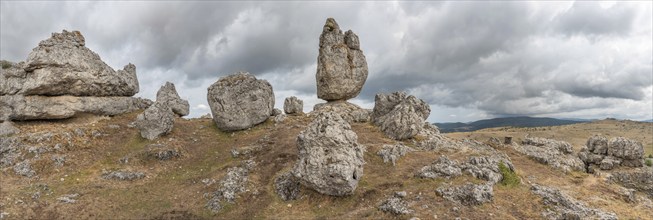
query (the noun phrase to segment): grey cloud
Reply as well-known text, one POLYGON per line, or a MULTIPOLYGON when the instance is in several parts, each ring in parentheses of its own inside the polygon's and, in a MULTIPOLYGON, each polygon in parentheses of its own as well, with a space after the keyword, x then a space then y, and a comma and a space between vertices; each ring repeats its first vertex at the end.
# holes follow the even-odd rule
POLYGON ((617 4, 610 8, 602 8, 597 1, 576 1, 569 10, 559 15, 556 19, 556 26, 561 32, 569 34, 587 34, 592 35, 615 34, 621 35, 628 34, 631 29, 633 20, 637 12, 635 8, 622 4, 617 4))

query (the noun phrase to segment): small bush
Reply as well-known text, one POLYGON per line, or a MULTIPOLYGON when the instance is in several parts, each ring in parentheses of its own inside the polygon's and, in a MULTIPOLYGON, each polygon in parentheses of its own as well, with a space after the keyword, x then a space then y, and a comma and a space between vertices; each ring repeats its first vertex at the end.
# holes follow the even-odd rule
POLYGON ((13 65, 10 62, 3 60, 0 61, 2 69, 7 69, 11 67, 13 65))
POLYGON ((653 154, 649 154, 648 157, 649 158, 653 158, 653 154))
POLYGON ((505 186, 511 187, 516 186, 520 184, 520 179, 518 175, 508 167, 501 161, 499 164, 499 169, 503 177, 502 181, 501 179, 501 184, 505 186))
POLYGON ((650 167, 653 166, 653 160, 651 159, 647 159, 645 162, 646 165, 650 167))

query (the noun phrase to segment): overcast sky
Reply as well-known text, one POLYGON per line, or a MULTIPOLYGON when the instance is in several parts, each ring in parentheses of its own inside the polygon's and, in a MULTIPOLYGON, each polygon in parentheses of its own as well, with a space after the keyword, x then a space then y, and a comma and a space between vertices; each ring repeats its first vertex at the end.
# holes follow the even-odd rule
POLYGON ((240 70, 247 71, 269 81, 274 89, 277 107, 282 108, 284 98, 293 95, 303 98, 305 111, 310 111, 315 103, 324 102, 317 99, 315 78, 319 36, 327 17, 334 17, 344 31, 351 29, 358 35, 369 66, 369 76, 361 94, 351 101, 367 108, 373 108, 375 94, 381 92, 405 91, 427 101, 432 107, 430 122, 470 121, 494 117, 523 115, 565 118, 600 118, 611 117, 640 120, 653 118, 653 11, 651 2, 363 2, 136 2, 27 2, 1 1, 0 6, 0 58, 16 62, 25 60, 28 54, 39 42, 64 29, 82 31, 89 48, 99 54, 104 61, 116 70, 131 62, 136 65, 141 91, 137 96, 153 99, 159 87, 167 81, 173 82, 181 96, 191 102, 191 118, 210 112, 206 99, 206 88, 220 77, 240 70))

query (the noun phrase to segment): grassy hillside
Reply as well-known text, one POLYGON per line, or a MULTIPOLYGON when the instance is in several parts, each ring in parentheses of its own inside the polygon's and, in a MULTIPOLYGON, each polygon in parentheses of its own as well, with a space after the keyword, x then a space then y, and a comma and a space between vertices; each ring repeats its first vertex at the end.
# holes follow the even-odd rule
MULTIPOLYGON (((541 202, 541 198, 531 193, 528 184, 535 183, 559 187, 592 206, 617 213, 621 219, 637 219, 643 216, 653 216, 653 211, 642 204, 630 204, 620 199, 617 185, 605 183, 603 177, 577 173, 565 174, 534 161, 507 148, 497 148, 510 156, 522 183, 516 187, 494 186, 494 202, 478 206, 463 206, 437 196, 434 190, 440 186, 479 181, 467 174, 453 179, 422 179, 414 177, 415 172, 442 154, 454 158, 466 158, 472 154, 464 151, 415 151, 398 160, 396 167, 384 162, 376 153, 385 144, 395 143, 370 124, 352 124, 360 143, 366 146, 364 174, 354 195, 346 197, 326 196, 302 187, 302 195, 298 200, 284 202, 274 192, 274 178, 292 167, 297 159, 296 137, 312 120, 306 116, 289 116, 283 123, 276 124, 270 120, 249 130, 230 133, 219 131, 210 119, 177 119, 172 133, 155 141, 142 140, 136 129, 127 126, 137 117, 134 113, 111 118, 90 116, 73 120, 22 122, 16 123, 22 134, 54 133, 50 141, 42 141, 43 145, 67 142, 64 133, 75 133, 78 128, 85 130, 85 134, 74 136, 69 147, 49 152, 27 154, 24 159, 29 159, 38 177, 29 178, 16 175, 11 167, 2 169, 0 176, 0 212, 8 214, 8 218, 63 219, 131 218, 146 219, 342 219, 388 219, 396 217, 378 210, 378 204, 396 191, 407 191, 410 207, 415 212, 396 218, 449 219, 459 217, 473 219, 539 219, 546 207, 541 202), (218 189, 219 182, 230 167, 239 166, 245 159, 253 159, 257 164, 250 174, 246 192, 238 195, 234 204, 229 204, 219 213, 212 213, 205 206, 211 193, 218 189), (166 161, 153 160, 143 156, 149 144, 159 144, 180 150, 181 157, 166 161), (128 170, 145 172, 146 178, 131 181, 108 180, 101 178, 103 171, 128 170), (263 146, 262 150, 245 157, 232 158, 231 150, 253 145, 263 146), (78 194, 76 203, 62 203, 57 199, 66 194, 78 194), (65 155, 64 166, 53 166, 52 155, 65 155)), ((601 122, 576 125, 578 127, 535 128, 531 131, 495 129, 469 133, 456 133, 450 135, 459 138, 473 137, 482 140, 490 136, 519 135, 527 133, 548 137, 554 136, 578 145, 590 132, 601 131, 610 135, 623 134, 638 138, 650 146, 651 136, 644 137, 652 126, 627 122, 601 122)), ((405 145, 412 146, 410 140, 405 145)))
POLYGON ((553 126, 581 123, 583 121, 568 120, 564 120, 552 118, 526 117, 507 117, 505 118, 498 118, 481 120, 469 123, 435 123, 436 126, 440 127, 442 132, 446 133, 453 132, 465 132, 474 131, 487 128, 512 126, 513 127, 530 127, 553 126))

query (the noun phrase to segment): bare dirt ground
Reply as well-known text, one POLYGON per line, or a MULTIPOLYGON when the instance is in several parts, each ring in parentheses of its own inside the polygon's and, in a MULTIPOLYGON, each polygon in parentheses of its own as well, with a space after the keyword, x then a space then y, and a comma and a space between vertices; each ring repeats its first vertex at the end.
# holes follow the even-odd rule
MULTIPOLYGON (((29 153, 23 158, 31 161, 36 177, 29 178, 15 174, 11 167, 3 168, 0 174, 0 211, 8 219, 267 219, 405 219, 413 217, 424 219, 453 219, 457 217, 472 219, 540 219, 545 207, 539 197, 530 192, 528 183, 538 183, 557 187, 594 207, 617 213, 621 219, 646 219, 653 215, 652 209, 641 204, 634 205, 624 201, 616 191, 617 185, 607 183, 603 177, 577 173, 565 174, 534 161, 508 148, 497 148, 509 155, 522 181, 521 185, 514 187, 495 185, 493 202, 478 206, 466 207, 436 196, 435 189, 446 183, 478 182, 468 174, 450 180, 414 178, 415 171, 431 163, 441 154, 462 157, 454 152, 422 151, 413 152, 400 159, 395 166, 382 160, 376 153, 385 144, 395 143, 370 124, 352 124, 360 143, 366 146, 364 174, 353 196, 332 198, 302 187, 302 196, 297 200, 285 202, 276 195, 274 189, 274 178, 292 168, 297 158, 296 136, 311 122, 308 116, 290 116, 283 122, 276 124, 270 120, 249 130, 230 133, 219 131, 210 119, 176 119, 172 133, 155 141, 142 139, 137 130, 127 126, 135 119, 137 112, 111 118, 91 116, 71 120, 23 122, 15 123, 21 131, 20 135, 45 132, 59 133, 63 132, 74 133, 77 128, 85 129, 86 134, 73 137, 70 146, 53 152, 29 153), (233 158, 230 150, 253 145, 264 146, 262 150, 250 156, 257 164, 250 174, 246 193, 239 194, 234 204, 229 204, 218 213, 213 213, 205 207, 209 195, 218 189, 220 180, 226 173, 228 168, 240 165, 245 158, 233 158), (408 215, 396 216, 382 212, 377 208, 382 201, 397 191, 408 191, 407 200, 414 212, 408 215), (168 161, 151 160, 141 156, 147 145, 157 143, 180 150, 182 156, 168 161), (130 181, 108 180, 101 178, 103 171, 129 170, 145 172, 146 178, 130 181), (66 155, 63 167, 53 165, 52 155, 66 155), (63 203, 57 199, 68 194, 78 194, 74 203, 63 203), (128 163, 120 160, 124 158, 129 158, 128 163)), ((650 149, 652 145, 651 125, 644 124, 603 121, 599 123, 581 124, 563 128, 540 128, 541 130, 485 130, 469 133, 447 134, 455 138, 472 138, 484 141, 491 136, 502 137, 508 135, 516 137, 528 133, 534 136, 550 137, 571 142, 575 147, 581 145, 593 133, 598 131, 610 136, 621 135, 641 141, 650 149)), ((62 138, 55 135, 49 143, 65 142, 62 138)))

